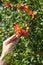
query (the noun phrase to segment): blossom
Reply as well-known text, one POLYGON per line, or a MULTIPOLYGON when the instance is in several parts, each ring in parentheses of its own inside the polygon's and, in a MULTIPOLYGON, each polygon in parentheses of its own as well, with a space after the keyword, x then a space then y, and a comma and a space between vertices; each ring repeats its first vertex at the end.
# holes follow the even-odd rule
POLYGON ((17 31, 21 29, 20 25, 18 24, 17 23, 14 27, 14 31, 15 30, 17 31))
POLYGON ((10 7, 10 3, 8 2, 6 2, 5 5, 6 8, 10 7))
POLYGON ((25 38, 29 37, 28 36, 28 30, 22 30, 22 33, 25 38))
POLYGON ((20 37, 22 34, 22 29, 18 31, 17 32, 16 34, 20 37))
POLYGON ((28 11, 28 5, 25 5, 23 9, 24 11, 28 11))
POLYGON ((33 11, 31 9, 29 12, 29 15, 32 15, 33 13, 33 11))
MULTIPOLYGON (((21 28, 19 24, 17 24, 14 26, 14 30, 16 30, 16 33, 19 37, 23 35, 26 39, 28 36, 28 29, 25 30, 21 28)), ((28 27, 27 23, 26 25, 26 29, 28 27)))

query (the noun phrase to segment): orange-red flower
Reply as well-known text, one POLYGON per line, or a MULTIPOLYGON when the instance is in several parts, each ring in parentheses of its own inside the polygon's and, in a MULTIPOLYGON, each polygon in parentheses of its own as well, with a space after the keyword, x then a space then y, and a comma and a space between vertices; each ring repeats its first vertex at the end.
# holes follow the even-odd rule
POLYGON ((28 11, 28 7, 29 9, 28 5, 25 5, 23 9, 24 11, 28 11))
POLYGON ((6 8, 10 7, 10 3, 8 2, 6 2, 5 5, 6 8))
POLYGON ((33 16, 31 17, 34 18, 35 18, 36 14, 37 16, 37 11, 31 11, 33 10, 29 11, 29 15, 33 16))
POLYGON ((21 28, 19 24, 18 24, 14 26, 14 30, 19 31, 21 28))
MULTIPOLYGON (((24 37, 28 37, 28 30, 27 29, 25 30, 21 28, 19 24, 18 23, 15 27, 14 25, 14 30, 16 30, 16 34, 20 37, 22 34, 24 37)), ((27 25, 26 24, 26 26, 27 26, 27 25)))
POLYGON ((31 9, 29 12, 29 15, 32 15, 33 13, 33 11, 31 9))
POLYGON ((28 36, 28 30, 22 30, 22 32, 23 36, 27 38, 28 36))
POLYGON ((25 36, 27 39, 28 35, 28 30, 25 30, 24 34, 24 38, 25 36))
POLYGON ((22 34, 22 29, 18 31, 17 30, 17 35, 20 37, 22 34))

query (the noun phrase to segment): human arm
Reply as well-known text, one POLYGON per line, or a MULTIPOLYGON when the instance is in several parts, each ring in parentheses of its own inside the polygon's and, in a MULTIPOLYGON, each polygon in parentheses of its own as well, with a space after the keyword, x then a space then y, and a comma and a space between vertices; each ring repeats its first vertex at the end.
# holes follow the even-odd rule
POLYGON ((8 51, 12 51, 13 48, 19 40, 19 38, 15 35, 12 36, 8 38, 8 39, 3 42, 2 53, 0 59, 0 65, 4 65, 6 55, 10 52, 8 51))

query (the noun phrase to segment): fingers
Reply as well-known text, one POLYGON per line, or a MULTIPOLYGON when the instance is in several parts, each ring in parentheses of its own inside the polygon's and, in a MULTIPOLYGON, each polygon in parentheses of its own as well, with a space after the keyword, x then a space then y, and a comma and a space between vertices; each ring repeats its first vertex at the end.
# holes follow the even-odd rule
POLYGON ((16 39, 16 40, 9 44, 11 48, 13 47, 18 43, 19 39, 16 39))
POLYGON ((7 40, 3 43, 8 44, 16 40, 17 39, 19 38, 16 36, 16 34, 12 36, 7 39, 7 40))
POLYGON ((19 40, 20 39, 17 40, 16 38, 16 40, 9 44, 8 43, 9 49, 9 51, 12 51, 15 46, 19 40))

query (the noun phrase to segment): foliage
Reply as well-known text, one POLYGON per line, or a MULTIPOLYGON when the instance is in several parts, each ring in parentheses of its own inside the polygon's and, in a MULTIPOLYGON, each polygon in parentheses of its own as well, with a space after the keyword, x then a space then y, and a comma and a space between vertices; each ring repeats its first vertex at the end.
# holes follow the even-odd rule
MULTIPOLYGON (((12 0, 1 0, 3 1, 0 0, 0 4, 1 2, 0 7, 0 54, 2 50, 2 45, 3 41, 15 33, 14 28, 14 27, 16 24, 20 24, 22 28, 24 25, 25 24, 27 23, 29 26, 29 34, 28 38, 26 38, 22 36, 21 36, 19 41, 14 49, 15 50, 11 53, 13 54, 9 54, 12 56, 7 56, 6 58, 6 62, 10 64, 11 65, 43 65, 43 6, 41 2, 41 0, 14 0, 16 1, 12 0), (22 6, 28 5, 29 6, 29 10, 36 11, 37 13, 37 17, 35 18, 36 17, 32 18, 33 17, 26 12, 17 8, 16 6, 18 3, 22 3, 22 6), (5 5, 6 3, 7 2, 8 2, 14 5, 12 6, 14 7, 8 7, 7 9, 5 5)), ((43 0, 42 1, 43 3, 43 0)))

